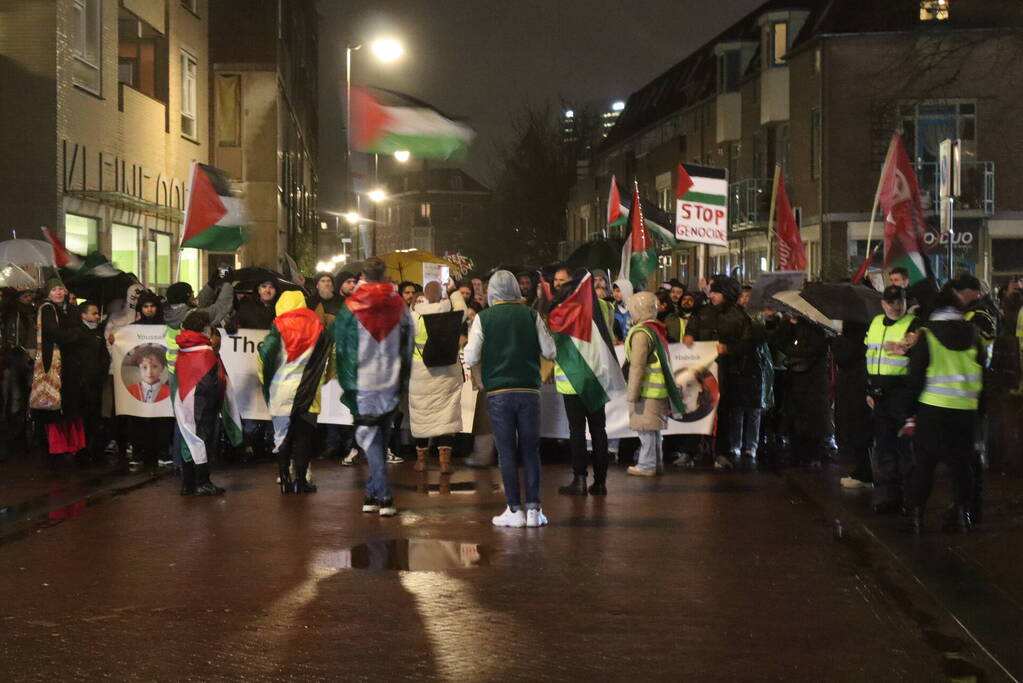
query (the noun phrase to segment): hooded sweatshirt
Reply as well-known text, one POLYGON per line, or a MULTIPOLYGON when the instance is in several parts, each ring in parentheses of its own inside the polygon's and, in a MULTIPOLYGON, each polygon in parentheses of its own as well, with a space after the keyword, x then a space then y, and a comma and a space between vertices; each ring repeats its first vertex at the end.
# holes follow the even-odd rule
POLYGON ((538 391, 540 384, 540 356, 554 361, 556 354, 556 347, 543 320, 536 311, 520 303, 521 294, 516 277, 510 271, 500 270, 492 275, 488 287, 488 308, 478 314, 470 327, 468 343, 464 351, 464 363, 469 366, 482 365, 482 384, 488 393, 504 391, 538 391))
POLYGON ((305 307, 305 297, 299 291, 287 291, 282 293, 276 305, 276 317, 267 336, 258 349, 259 374, 271 417, 288 416, 309 412, 325 375, 330 346, 330 340, 320 319, 313 311, 305 307))
POLYGON ((163 304, 161 298, 156 294, 151 291, 147 290, 140 294, 137 301, 136 308, 139 317, 136 319, 135 324, 148 325, 164 325, 163 304), (143 306, 150 303, 156 306, 156 314, 149 318, 143 317, 142 312, 143 306))

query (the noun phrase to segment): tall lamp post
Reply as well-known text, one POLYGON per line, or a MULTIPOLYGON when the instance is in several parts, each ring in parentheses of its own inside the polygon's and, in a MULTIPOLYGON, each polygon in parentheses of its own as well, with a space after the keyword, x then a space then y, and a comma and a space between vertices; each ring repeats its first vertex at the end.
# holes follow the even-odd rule
MULTIPOLYGON (((361 209, 359 198, 355 191, 351 166, 351 148, 352 144, 351 117, 352 58, 353 53, 363 47, 362 43, 354 45, 349 44, 345 46, 346 74, 345 103, 346 119, 346 200, 350 200, 354 195, 355 201, 354 213, 358 214, 361 209)), ((377 59, 385 63, 394 62, 404 54, 404 49, 401 43, 391 38, 380 38, 369 43, 370 50, 377 59)))

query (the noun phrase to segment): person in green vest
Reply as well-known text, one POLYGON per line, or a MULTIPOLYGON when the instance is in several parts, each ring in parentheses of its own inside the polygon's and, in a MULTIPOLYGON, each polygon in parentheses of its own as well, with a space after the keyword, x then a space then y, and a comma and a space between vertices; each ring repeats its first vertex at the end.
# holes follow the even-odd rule
POLYGON ((974 325, 964 319, 962 305, 953 288, 947 286, 937 296, 935 309, 910 350, 909 387, 916 402, 901 432, 913 436, 915 464, 908 496, 909 512, 902 530, 917 534, 923 530, 923 515, 932 486, 935 466, 943 461, 949 469, 953 482, 954 505, 945 513, 945 531, 966 532, 973 528, 970 512, 973 490, 973 436, 983 384, 983 370, 988 358, 984 342, 974 325))
POLYGON ((497 446, 499 462, 507 503, 506 511, 492 519, 494 526, 517 527, 539 527, 547 524, 539 497, 540 483, 539 433, 540 425, 540 357, 555 360, 557 349, 543 320, 536 311, 521 303, 522 296, 516 276, 507 270, 498 270, 490 278, 487 294, 488 306, 473 319, 464 353, 464 362, 468 367, 481 366, 482 389, 487 392, 487 409, 497 446), (525 472, 526 493, 524 510, 520 494, 518 462, 525 472))
POLYGON ((897 285, 889 285, 882 292, 882 308, 884 313, 873 318, 865 338, 868 381, 868 393, 866 400, 873 413, 875 486, 884 486, 885 497, 872 506, 877 514, 889 514, 899 512, 904 506, 903 493, 908 478, 911 457, 907 441, 898 436, 907 417, 912 398, 908 391, 909 359, 906 352, 920 323, 916 317, 907 313, 906 289, 897 285))

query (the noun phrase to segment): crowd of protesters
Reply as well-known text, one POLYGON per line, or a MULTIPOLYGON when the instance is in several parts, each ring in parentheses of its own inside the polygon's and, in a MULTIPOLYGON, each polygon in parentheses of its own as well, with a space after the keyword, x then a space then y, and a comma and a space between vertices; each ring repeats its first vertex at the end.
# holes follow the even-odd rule
POLYGON ((209 480, 210 463, 218 457, 277 461, 279 489, 286 493, 315 493, 309 462, 314 454, 352 466, 366 459, 370 472, 362 511, 387 516, 397 513, 385 467, 414 453, 416 471, 425 471, 436 452, 441 474, 449 473, 456 453, 470 466, 500 466, 508 507, 492 521, 498 526, 541 526, 548 523, 540 505, 540 387, 551 381, 565 402, 573 477, 559 492, 566 495, 607 495, 607 469, 630 445, 607 437, 604 410, 584 401, 564 353, 548 331, 548 320, 584 280, 594 298, 593 320, 608 346, 623 345, 628 367, 621 379, 629 409, 629 426, 639 437, 628 474, 655 478, 667 464, 690 469, 705 461, 721 471, 752 463, 820 466, 837 459, 854 464, 842 487, 877 487, 876 513, 905 515, 905 530, 919 533, 937 462, 948 464, 956 493, 945 519, 945 529, 965 531, 981 520, 987 406, 992 390, 1019 391, 1020 282, 1014 278, 994 302, 975 277, 963 273, 927 300, 913 300, 905 270, 892 270, 881 297, 883 312, 868 323, 845 320, 838 332, 781 306, 749 307, 750 286, 719 274, 691 288, 673 279, 652 291, 635 292, 627 278, 612 282, 604 270, 497 271, 484 280, 392 284, 380 260, 368 259, 360 272, 316 273, 300 291, 274 274, 235 292, 229 268, 219 268, 197 297, 188 283, 174 283, 162 297, 135 283, 117 301, 79 303, 58 278, 50 279, 41 291, 6 291, 2 304, 4 457, 39 446, 54 464, 72 459, 82 466, 113 456, 130 465, 175 466, 182 471, 182 494, 219 495, 224 491, 209 480), (218 356, 220 328, 268 330, 259 350, 260 377, 272 420, 245 420, 236 446, 218 423, 228 379, 218 356), (715 343, 719 394, 716 428, 711 436, 663 435, 668 419, 683 411, 673 376, 668 344, 715 343), (113 408, 109 345, 126 324, 163 325, 166 353, 139 353, 139 384, 128 389, 142 402, 174 394, 175 418, 116 417, 113 408), (354 425, 317 425, 322 385, 337 376, 354 425), (462 424, 462 385, 467 380, 480 390, 472 425, 462 424), (156 380, 166 368, 172 378, 169 386, 156 380))

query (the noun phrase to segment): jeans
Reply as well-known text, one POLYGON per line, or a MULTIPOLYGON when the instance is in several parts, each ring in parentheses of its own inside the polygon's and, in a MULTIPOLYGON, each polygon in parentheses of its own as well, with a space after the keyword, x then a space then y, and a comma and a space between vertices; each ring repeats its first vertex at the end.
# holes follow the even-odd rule
POLYGON ((754 456, 756 455, 759 438, 761 410, 757 409, 742 409, 734 406, 729 415, 729 443, 730 451, 733 456, 739 456, 741 452, 749 452, 754 456))
POLYGON ((593 470, 595 482, 605 483, 608 466, 608 442, 605 425, 606 421, 604 407, 589 413, 579 395, 564 394, 563 399, 569 427, 572 465, 574 475, 586 477, 588 462, 586 443, 586 425, 589 424, 593 450, 593 470))
POLYGON ((386 419, 379 425, 357 425, 355 434, 357 443, 366 455, 369 467, 369 475, 366 486, 366 491, 368 496, 382 501, 391 498, 391 494, 386 470, 385 455, 386 449, 393 423, 386 419))
POLYGON ((663 468, 663 453, 661 432, 656 430, 649 431, 636 431, 640 441, 640 446, 638 454, 637 468, 646 472, 655 472, 663 468))
POLYGON ((526 509, 540 509, 539 489, 540 485, 539 433, 540 421, 540 397, 538 392, 522 391, 508 391, 487 395, 487 408, 498 452, 500 468, 508 506, 515 511, 521 507, 518 467, 520 463, 525 473, 526 509))

